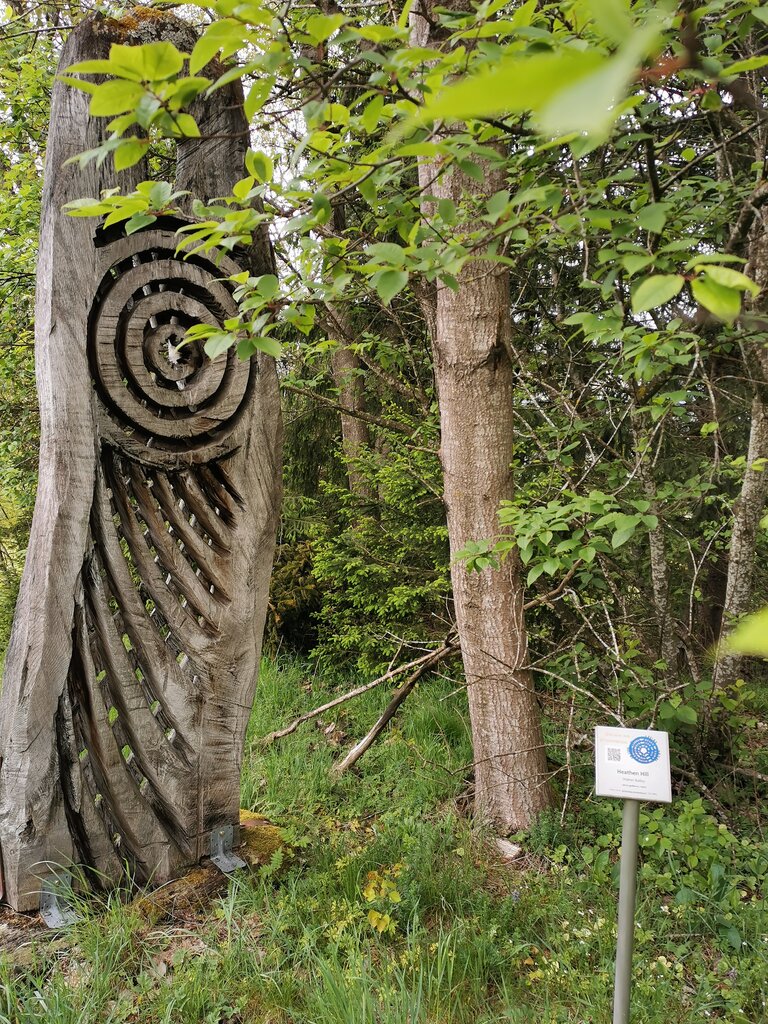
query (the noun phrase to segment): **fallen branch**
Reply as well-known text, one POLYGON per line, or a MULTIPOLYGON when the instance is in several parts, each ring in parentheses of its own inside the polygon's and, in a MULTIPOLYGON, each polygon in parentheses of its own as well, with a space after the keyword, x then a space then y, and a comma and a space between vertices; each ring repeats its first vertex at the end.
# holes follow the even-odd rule
POLYGON ((458 650, 456 638, 448 639, 443 647, 432 653, 429 658, 424 660, 394 694, 387 707, 371 729, 363 739, 359 741, 333 769, 333 774, 338 776, 357 762, 375 741, 395 714, 397 710, 414 688, 418 680, 438 662, 448 654, 458 650))
POLYGON ((262 746, 266 746, 296 731, 299 725, 318 717, 328 711, 388 681, 425 664, 431 666, 457 650, 457 634, 450 634, 441 647, 395 669, 391 669, 378 678, 349 691, 314 709, 301 715, 288 725, 265 736, 255 742, 262 746))
POLYGON ((752 769, 737 766, 733 766, 730 771, 746 778, 764 783, 768 783, 768 775, 752 769))

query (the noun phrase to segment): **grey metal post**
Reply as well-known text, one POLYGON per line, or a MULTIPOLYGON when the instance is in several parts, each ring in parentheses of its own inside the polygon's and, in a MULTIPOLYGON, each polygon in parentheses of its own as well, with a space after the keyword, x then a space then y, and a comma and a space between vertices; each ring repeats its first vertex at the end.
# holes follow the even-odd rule
POLYGON ((626 799, 623 808, 623 817, 618 916, 618 929, 614 995, 613 1024, 630 1024, 630 998, 637 870, 638 834, 640 801, 626 799))

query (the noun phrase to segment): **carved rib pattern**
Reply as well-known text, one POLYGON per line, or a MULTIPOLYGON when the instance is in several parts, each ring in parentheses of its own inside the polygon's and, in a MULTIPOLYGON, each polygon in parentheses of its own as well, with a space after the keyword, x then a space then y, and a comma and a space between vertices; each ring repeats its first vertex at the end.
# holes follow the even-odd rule
MULTIPOLYGON (((226 471, 227 440, 248 393, 252 365, 233 356, 211 362, 198 344, 178 346, 186 329, 196 322, 219 326, 237 310, 217 267, 176 259, 168 232, 156 231, 110 243, 106 255, 109 267, 98 288, 89 323, 88 352, 97 395, 103 407, 106 438, 102 441, 91 520, 92 547, 83 572, 83 601, 69 676, 72 728, 79 755, 80 784, 69 786, 86 794, 109 842, 137 880, 147 882, 156 871, 166 877, 175 862, 192 862, 202 854, 199 787, 202 708, 216 671, 217 644, 232 592, 232 534, 244 503, 226 471)), ((72 834, 90 836, 74 798, 64 791, 72 834)), ((88 839, 78 850, 84 863, 98 867, 88 839)))
POLYGON ((110 841, 138 880, 146 883, 158 866, 146 853, 147 847, 161 850, 171 844, 186 863, 199 857, 196 792, 199 711, 215 662, 220 619, 229 604, 230 534, 243 502, 219 462, 174 473, 146 466, 104 444, 91 522, 93 549, 85 568, 82 624, 76 631, 69 687, 82 782, 110 841), (132 821, 142 821, 142 838, 137 837, 132 821))

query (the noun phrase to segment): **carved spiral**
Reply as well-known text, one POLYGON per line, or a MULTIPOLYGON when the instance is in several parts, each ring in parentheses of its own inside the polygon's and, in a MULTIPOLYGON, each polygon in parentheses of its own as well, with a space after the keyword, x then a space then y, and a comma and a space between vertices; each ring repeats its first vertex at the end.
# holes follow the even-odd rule
POLYGON ((234 349, 212 361, 205 354, 202 342, 180 344, 188 328, 199 323, 219 327, 237 312, 236 304, 222 278, 240 269, 230 260, 218 266, 205 260, 186 261, 174 255, 177 237, 168 231, 148 231, 115 241, 104 249, 108 267, 94 301, 89 322, 89 354, 96 390, 109 415, 109 432, 119 445, 132 451, 189 452, 219 442, 233 429, 245 400, 253 364, 238 359, 234 349))

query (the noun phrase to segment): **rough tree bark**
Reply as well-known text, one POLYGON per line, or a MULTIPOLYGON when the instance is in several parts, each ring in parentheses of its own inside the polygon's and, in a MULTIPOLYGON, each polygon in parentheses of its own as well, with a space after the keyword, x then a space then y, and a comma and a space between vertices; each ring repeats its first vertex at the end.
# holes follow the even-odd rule
MULTIPOLYGON (((107 164, 65 165, 66 159, 101 142, 105 125, 88 118, 88 96, 56 82, 45 175, 36 307, 37 373, 42 425, 39 489, 0 703, 0 837, 6 901, 17 909, 37 908, 41 883, 59 865, 82 864, 94 884, 116 882, 127 868, 138 882, 160 882, 209 853, 212 831, 239 821, 239 776, 243 740, 254 693, 276 529, 280 491, 280 409, 275 366, 267 357, 240 363, 233 354, 210 363, 197 345, 175 352, 175 344, 191 322, 219 323, 237 310, 221 274, 241 269, 234 262, 176 258, 175 224, 161 221, 127 238, 115 231, 94 231, 93 220, 63 215, 61 204, 115 185, 130 189, 146 168, 114 181, 107 164)), ((205 198, 228 193, 241 173, 248 134, 238 85, 218 90, 200 125, 218 138, 180 147, 177 183, 205 198)), ((110 44, 168 38, 189 53, 189 27, 154 10, 144 19, 89 18, 71 33, 60 66, 108 55, 110 44)), ((271 268, 264 238, 245 261, 258 274, 271 268)))
MULTIPOLYGON (((474 752, 476 812, 505 832, 526 828, 551 801, 540 712, 530 672, 524 612, 524 588, 518 559, 509 556, 500 568, 471 574, 455 556, 470 540, 493 539, 499 535, 498 509, 502 500, 513 498, 513 369, 509 354, 511 322, 509 275, 505 267, 477 260, 466 265, 458 276, 458 288, 438 287, 434 295, 434 307, 426 319, 433 325, 432 342, 441 424, 441 456, 452 565, 453 598, 467 684, 474 752)), ((424 215, 429 216, 436 199, 449 198, 458 205, 489 197, 507 184, 503 171, 487 166, 482 184, 452 168, 446 172, 437 161, 423 161, 419 169, 424 215)), ((412 39, 415 46, 439 46, 430 0, 418 0, 411 17, 412 39)))
MULTIPOLYGON (((758 529, 768 501, 768 351, 761 339, 752 337, 742 343, 744 372, 751 386, 750 429, 745 471, 739 496, 734 505, 720 641, 725 640, 735 619, 752 610, 755 572, 755 558, 758 529)), ((763 190, 749 211, 752 218, 748 236, 748 260, 745 270, 760 287, 760 291, 748 310, 746 317, 764 329, 764 319, 768 304, 768 214, 763 190)), ((733 684, 742 670, 743 658, 727 651, 721 643, 713 677, 714 684, 723 687, 733 684)))
POLYGON ((350 491, 359 497, 372 498, 374 493, 365 477, 356 466, 354 462, 370 444, 370 433, 368 425, 357 413, 365 413, 365 393, 360 359, 348 345, 352 330, 348 316, 341 310, 330 305, 326 314, 331 330, 329 336, 340 343, 331 353, 331 370, 341 405, 352 413, 340 413, 344 456, 349 460, 347 467, 347 475, 350 491))

